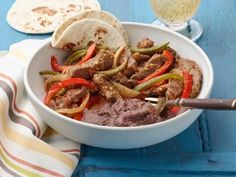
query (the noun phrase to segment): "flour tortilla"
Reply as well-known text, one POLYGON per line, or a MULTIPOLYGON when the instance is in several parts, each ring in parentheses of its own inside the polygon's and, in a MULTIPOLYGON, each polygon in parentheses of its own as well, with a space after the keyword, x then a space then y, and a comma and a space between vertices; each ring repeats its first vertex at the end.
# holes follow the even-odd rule
POLYGON ((16 0, 8 12, 7 17, 7 21, 11 27, 19 31, 24 33, 35 34, 40 34, 53 32, 63 21, 72 16, 84 10, 84 4, 82 0, 16 0))
POLYGON ((83 0, 85 9, 88 9, 101 10, 101 6, 98 0, 83 0))
POLYGON ((123 26, 116 17, 108 12, 104 11, 92 10, 86 10, 82 12, 81 12, 74 16, 70 18, 65 21, 57 28, 53 34, 52 39, 52 45, 55 46, 57 45, 57 42, 61 36, 62 36, 64 31, 72 24, 82 19, 86 18, 97 19, 105 22, 111 25, 115 28, 116 28, 118 32, 119 32, 126 42, 127 45, 128 43, 128 36, 123 26))
POLYGON ((99 46, 104 47, 108 47, 109 49, 116 50, 121 46, 127 45, 125 41, 121 35, 117 30, 116 28, 109 24, 100 20, 86 18, 75 22, 68 27, 63 33, 57 41, 55 45, 52 44, 53 47, 62 49, 67 50, 74 50, 83 49, 87 47, 89 43, 94 42, 99 46))

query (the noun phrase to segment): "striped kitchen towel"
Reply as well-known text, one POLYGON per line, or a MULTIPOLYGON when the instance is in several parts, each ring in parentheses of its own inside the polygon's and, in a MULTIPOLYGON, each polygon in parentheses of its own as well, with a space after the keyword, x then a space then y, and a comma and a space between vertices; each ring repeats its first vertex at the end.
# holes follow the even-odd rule
POLYGON ((23 83, 23 72, 25 64, 39 47, 45 43, 48 39, 46 40, 26 40, 11 46, 9 52, 0 53, 0 177, 7 177, 11 176, 16 177, 21 177, 25 176, 30 177, 64 177, 71 176, 78 162, 80 154, 80 144, 79 144, 68 139, 55 132, 44 123, 42 119, 37 113, 27 98, 23 83))

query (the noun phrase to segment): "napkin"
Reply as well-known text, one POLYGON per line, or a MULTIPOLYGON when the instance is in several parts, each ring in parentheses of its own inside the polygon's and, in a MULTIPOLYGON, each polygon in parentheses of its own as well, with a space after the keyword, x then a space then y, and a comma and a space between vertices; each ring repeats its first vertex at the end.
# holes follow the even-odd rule
POLYGON ((64 177, 71 176, 78 162, 80 155, 80 144, 68 139, 54 131, 46 125, 42 118, 33 107, 30 102, 25 91, 23 81, 23 73, 25 65, 38 48, 50 39, 44 40, 25 40, 10 47, 9 52, 1 52, 0 55, 0 176, 5 177, 11 176, 16 177, 28 176, 31 177, 64 177))

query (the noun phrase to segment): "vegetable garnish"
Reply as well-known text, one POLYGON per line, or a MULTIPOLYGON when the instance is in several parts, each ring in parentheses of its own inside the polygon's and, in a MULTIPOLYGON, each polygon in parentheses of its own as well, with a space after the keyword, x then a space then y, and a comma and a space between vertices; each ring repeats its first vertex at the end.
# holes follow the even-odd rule
POLYGON ((69 75, 58 73, 60 74, 57 74, 49 78, 45 81, 44 86, 45 90, 48 91, 53 84, 57 82, 59 82, 63 80, 69 79, 70 76, 69 75))
POLYGON ((122 97, 129 98, 133 98, 138 96, 139 94, 140 96, 140 92, 136 90, 128 88, 121 84, 116 82, 111 82, 116 88, 120 93, 122 97))
POLYGON ((63 66, 58 63, 58 59, 53 55, 52 57, 51 55, 51 69, 52 67, 53 71, 60 72, 61 73, 62 72, 67 68, 69 67, 67 66, 63 66))
POLYGON ((122 64, 115 68, 109 70, 103 71, 98 71, 95 73, 102 74, 108 76, 112 76, 122 71, 126 68, 128 61, 128 59, 126 59, 122 64))
MULTIPOLYGON (((96 50, 96 45, 94 42, 88 49, 86 54, 83 59, 76 64, 74 65, 80 65, 84 63, 93 57, 94 54, 96 50)), ((59 64, 57 58, 53 55, 51 58, 51 66, 54 71, 58 72, 62 72, 68 68, 72 66, 63 66, 59 64)), ((84 51, 79 51, 81 52, 76 53, 70 57, 67 61, 67 63, 72 63, 78 58, 82 57, 84 55, 84 51)))
POLYGON ((172 79, 183 80, 182 76, 178 75, 179 74, 167 73, 169 74, 164 74, 160 76, 156 77, 153 78, 149 80, 138 85, 134 88, 135 90, 140 91, 145 90, 151 87, 155 84, 159 83, 165 80, 172 79))
POLYGON ((71 85, 83 85, 87 87, 88 88, 89 88, 93 89, 97 87, 92 83, 84 79, 80 78, 71 78, 66 80, 65 80, 57 83, 53 85, 47 93, 46 98, 45 96, 44 103, 47 105, 49 105, 50 101, 57 93, 57 92, 63 88, 67 87, 71 85))
POLYGON ((99 104, 101 100, 101 97, 97 95, 93 96, 95 95, 91 96, 89 101, 86 106, 86 108, 90 109, 93 105, 99 104))
POLYGON ((187 71, 183 71, 184 87, 184 89, 181 97, 184 98, 189 98, 191 94, 192 91, 193 81, 192 75, 188 72, 187 71))
MULTIPOLYGON (((193 82, 192 76, 189 72, 185 71, 183 71, 183 76, 184 88, 182 93, 181 98, 189 98, 191 94, 192 90, 193 82)), ((178 106, 174 107, 170 110, 174 113, 177 113, 179 111, 180 107, 176 107, 178 106)))
POLYGON ((96 43, 92 43, 94 44, 90 45, 90 47, 89 47, 85 56, 82 60, 77 63, 77 64, 81 64, 87 61, 92 58, 96 50, 96 43))
POLYGON ((80 121, 81 120, 83 116, 83 112, 79 112, 75 114, 77 115, 74 116, 74 119, 80 121))
POLYGON ((42 76, 48 76, 46 75, 53 76, 59 74, 59 72, 52 71, 46 70, 42 71, 41 71, 38 73, 42 76))
POLYGON ((157 101, 156 107, 158 114, 160 114, 166 106, 166 101, 167 101, 165 97, 164 98, 162 97, 163 98, 158 98, 158 103, 157 101))
POLYGON ((123 46, 119 48, 114 55, 114 57, 113 68, 117 67, 119 59, 123 56, 125 57, 125 59, 130 56, 127 55, 128 51, 126 46, 123 46))
POLYGON ((82 102, 79 107, 75 108, 71 108, 57 109, 56 112, 63 114, 75 114, 79 112, 82 112, 86 106, 88 102, 90 97, 90 93, 88 91, 86 95, 82 100, 82 102))
POLYGON ((71 65, 75 62, 82 57, 84 57, 86 55, 87 49, 82 49, 84 50, 79 50, 70 55, 68 59, 66 60, 65 64, 67 65, 71 65))
POLYGON ((131 48, 130 49, 132 53, 138 52, 142 54, 152 55, 152 54, 161 52, 162 51, 169 45, 169 42, 164 44, 154 46, 149 48, 139 48, 135 47, 131 48))
POLYGON ((174 58, 172 54, 167 50, 163 50, 165 51, 161 54, 165 57, 166 57, 166 61, 162 67, 158 69, 153 73, 149 75, 142 80, 137 83, 142 83, 147 81, 157 76, 161 76, 160 75, 165 73, 169 68, 172 64, 174 60, 174 58))

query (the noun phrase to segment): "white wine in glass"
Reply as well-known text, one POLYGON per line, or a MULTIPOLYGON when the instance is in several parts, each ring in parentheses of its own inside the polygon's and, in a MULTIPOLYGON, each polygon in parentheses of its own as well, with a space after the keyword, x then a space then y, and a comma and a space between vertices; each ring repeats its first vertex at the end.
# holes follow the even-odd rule
POLYGON ((161 21, 164 25, 165 26, 176 31, 184 33, 184 34, 190 38, 195 41, 196 40, 201 36, 203 29, 200 23, 195 20, 192 20, 192 18, 196 13, 200 5, 201 1, 202 0, 150 0, 153 10, 160 21, 158 22, 159 21, 154 21, 154 24, 160 24, 160 22, 161 21))

